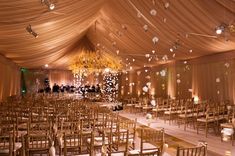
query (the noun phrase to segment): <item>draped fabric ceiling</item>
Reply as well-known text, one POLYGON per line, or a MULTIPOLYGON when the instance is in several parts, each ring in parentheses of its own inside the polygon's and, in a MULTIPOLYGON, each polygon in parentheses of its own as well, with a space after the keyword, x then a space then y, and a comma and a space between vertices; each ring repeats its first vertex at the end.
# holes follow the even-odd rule
POLYGON ((104 50, 114 56, 118 55, 122 59, 124 63, 128 63, 136 67, 141 67, 145 65, 155 65, 162 62, 161 59, 166 54, 169 60, 184 60, 217 53, 235 51, 235 34, 227 32, 221 36, 215 35, 215 27, 223 23, 228 24, 235 23, 235 0, 142 0, 49 0, 56 5, 55 10, 49 11, 45 5, 41 4, 41 0, 25 0, 15 1, 1 0, 0 7, 0 53, 20 66, 28 68, 40 68, 46 64, 53 68, 67 69, 70 61, 78 52, 79 47, 86 41, 90 42, 96 47, 104 50), (30 24, 35 32, 39 34, 39 38, 35 38, 26 31, 26 27, 30 24), (155 59, 148 61, 145 56, 148 52, 150 55, 152 50, 156 51, 154 55, 158 55, 159 61, 155 59), (178 44, 174 58, 172 53, 168 50, 176 43, 178 44), (156 16, 149 14, 152 9, 156 10, 156 16), (156 36, 159 40, 155 45, 152 40, 156 36), (149 26, 147 32, 142 28, 145 25, 149 26))

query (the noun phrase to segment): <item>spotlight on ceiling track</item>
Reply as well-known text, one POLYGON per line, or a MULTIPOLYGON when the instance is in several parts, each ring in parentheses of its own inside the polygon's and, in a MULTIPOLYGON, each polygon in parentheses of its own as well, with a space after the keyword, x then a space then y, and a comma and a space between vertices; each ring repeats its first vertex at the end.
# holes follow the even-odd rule
POLYGON ((179 41, 176 41, 172 47, 170 48, 170 52, 174 52, 176 50, 180 47, 180 45, 179 41))
POLYGON ((225 30, 224 29, 223 27, 219 27, 217 28, 216 29, 216 34, 219 34, 217 35, 221 34, 223 34, 221 33, 225 30))
POLYGON ((51 3, 50 0, 41 0, 41 3, 47 6, 49 10, 54 10, 55 8, 55 4, 51 3))
POLYGON ((36 38, 38 38, 38 34, 33 30, 32 29, 31 25, 29 24, 26 28, 27 32, 28 32, 34 36, 36 38))
POLYGON ((225 31, 226 26, 222 24, 222 25, 216 27, 215 30, 216 34, 220 35, 221 34, 225 31))

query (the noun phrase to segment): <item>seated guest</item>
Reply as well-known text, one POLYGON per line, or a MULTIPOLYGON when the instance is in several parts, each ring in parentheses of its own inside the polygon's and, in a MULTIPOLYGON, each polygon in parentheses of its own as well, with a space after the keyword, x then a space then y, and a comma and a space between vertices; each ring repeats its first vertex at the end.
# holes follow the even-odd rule
POLYGON ((50 85, 49 87, 48 85, 45 89, 46 94, 47 93, 50 93, 51 91, 50 85))
POLYGON ((74 93, 76 88, 73 86, 70 87, 70 92, 73 93, 74 93))
POLYGON ((59 93, 59 87, 55 82, 52 89, 53 93, 59 93))
POLYGON ((95 87, 96 86, 92 85, 91 90, 91 92, 95 92, 95 87))
POLYGON ((58 94, 60 90, 60 87, 57 83, 56 88, 58 94))
POLYGON ((44 89, 40 89, 39 88, 38 93, 44 93, 44 89))
POLYGON ((70 92, 70 86, 68 84, 66 87, 66 91, 67 93, 70 92))
POLYGON ((62 84, 60 88, 61 93, 64 93, 64 85, 62 84))
POLYGON ((90 92, 90 85, 85 85, 85 91, 90 92))
POLYGON ((96 88, 96 92, 99 93, 101 92, 99 84, 97 84, 96 88))
POLYGON ((85 87, 81 87, 81 91, 83 96, 85 96, 85 90, 86 92, 85 87))
POLYGON ((67 87, 65 85, 64 87, 63 85, 63 89, 65 92, 67 87))

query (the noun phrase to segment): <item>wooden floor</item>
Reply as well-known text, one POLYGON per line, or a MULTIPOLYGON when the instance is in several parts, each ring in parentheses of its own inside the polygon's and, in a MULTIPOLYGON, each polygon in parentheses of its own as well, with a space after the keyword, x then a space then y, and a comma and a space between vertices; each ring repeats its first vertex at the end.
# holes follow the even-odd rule
POLYGON ((144 115, 142 114, 133 114, 125 112, 119 112, 120 115, 127 118, 132 119, 133 119, 137 118, 137 122, 138 122, 140 127, 142 125, 149 126, 148 122, 149 124, 150 122, 150 127, 155 129, 159 127, 163 127, 165 129, 166 137, 166 142, 169 146, 164 156, 175 156, 176 154, 176 149, 179 145, 180 146, 188 147, 193 145, 197 145, 197 144, 199 140, 208 142, 208 156, 235 156, 235 146, 232 146, 231 142, 221 142, 221 140, 219 136, 214 136, 213 134, 209 134, 207 138, 206 139, 204 131, 200 131, 199 135, 195 132, 197 131, 192 128, 188 128, 185 132, 182 125, 179 129, 178 125, 174 124, 169 125, 168 122, 164 124, 164 121, 160 119, 152 119, 151 121, 147 121, 144 115))

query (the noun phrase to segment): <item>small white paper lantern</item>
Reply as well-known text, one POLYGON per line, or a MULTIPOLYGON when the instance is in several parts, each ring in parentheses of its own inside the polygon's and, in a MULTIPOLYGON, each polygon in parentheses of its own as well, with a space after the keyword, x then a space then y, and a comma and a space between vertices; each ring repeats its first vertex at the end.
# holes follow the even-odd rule
POLYGON ((155 36, 155 38, 154 36, 152 40, 153 42, 155 45, 159 40, 159 38, 155 36))
POLYGON ((146 116, 146 118, 147 120, 152 119, 152 114, 148 113, 146 116))
POLYGON ((177 79, 177 82, 178 84, 182 82, 181 81, 180 79, 177 79))
POLYGON ((152 106, 156 106, 156 101, 155 100, 151 100, 151 102, 150 102, 152 106))
POLYGON ((144 86, 143 89, 144 92, 148 92, 148 87, 146 86, 144 86))
POLYGON ((160 74, 162 77, 166 76, 166 70, 162 70, 161 69, 160 74))
POLYGON ((150 10, 150 14, 153 16, 156 16, 157 12, 155 9, 151 9, 153 10, 150 10))
POLYGON ((146 84, 148 87, 149 89, 151 85, 151 82, 147 82, 146 84))

